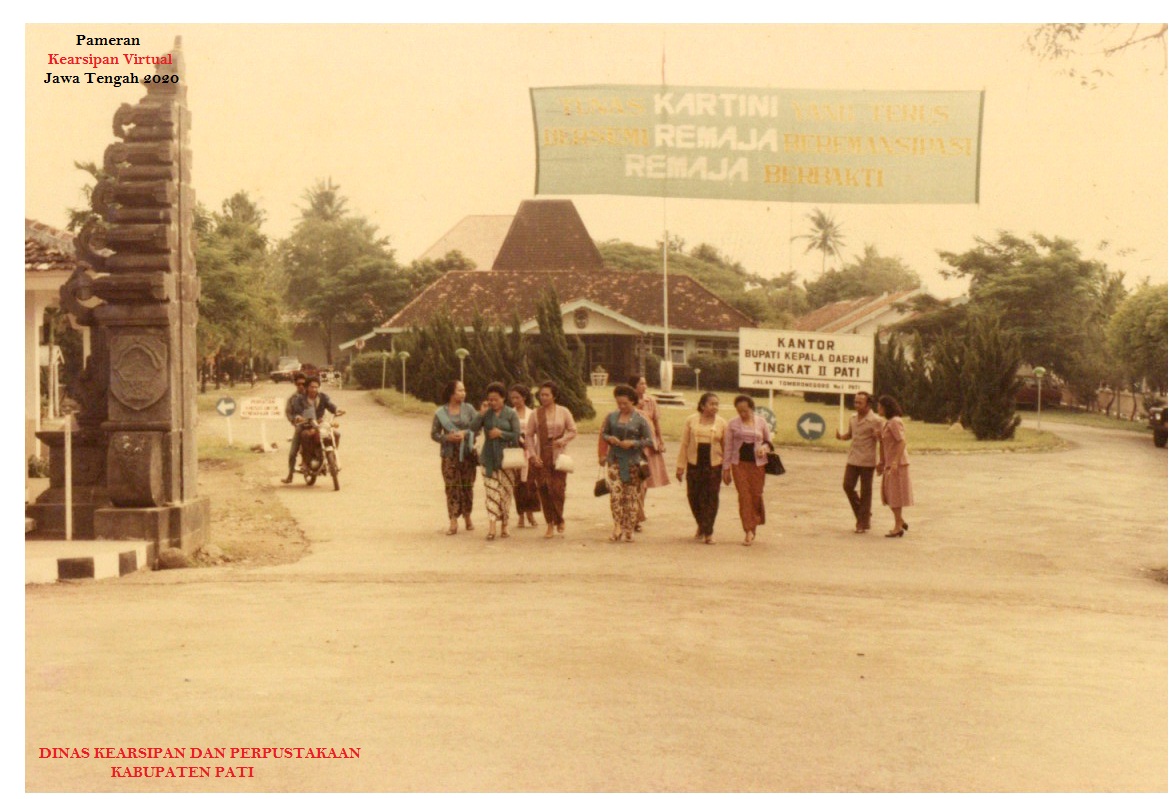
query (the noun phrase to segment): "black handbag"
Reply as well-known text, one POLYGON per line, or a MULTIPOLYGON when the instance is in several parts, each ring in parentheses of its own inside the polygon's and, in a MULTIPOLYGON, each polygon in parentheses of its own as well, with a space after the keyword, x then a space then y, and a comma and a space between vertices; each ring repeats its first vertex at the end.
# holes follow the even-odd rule
POLYGON ((641 480, 648 480, 651 476, 651 467, 647 461, 641 460, 638 466, 638 472, 641 480))
POLYGON ((767 454, 767 462, 765 466, 765 470, 767 474, 779 476, 785 474, 785 468, 779 455, 776 452, 772 451, 767 454))
POLYGON ((594 488, 594 496, 599 497, 609 494, 610 492, 606 479, 601 477, 596 482, 594 488))

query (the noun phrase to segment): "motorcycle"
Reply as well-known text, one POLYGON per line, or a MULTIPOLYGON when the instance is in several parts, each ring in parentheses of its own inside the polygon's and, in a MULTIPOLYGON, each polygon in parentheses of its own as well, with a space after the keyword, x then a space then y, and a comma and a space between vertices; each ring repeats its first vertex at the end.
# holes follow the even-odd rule
POLYGON ((298 424, 298 434, 300 438, 299 450, 300 458, 296 471, 302 474, 307 485, 313 486, 319 476, 330 475, 335 492, 340 490, 339 473, 337 454, 339 417, 343 414, 342 410, 337 414, 331 415, 328 420, 325 415, 321 421, 304 420, 298 424))

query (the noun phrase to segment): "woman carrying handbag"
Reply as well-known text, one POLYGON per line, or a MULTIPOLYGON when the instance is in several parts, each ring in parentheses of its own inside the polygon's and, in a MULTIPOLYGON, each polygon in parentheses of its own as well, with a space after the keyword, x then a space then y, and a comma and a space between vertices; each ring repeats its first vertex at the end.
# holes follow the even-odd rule
POLYGON ((506 454, 511 448, 515 454, 522 451, 517 448, 521 435, 520 425, 516 412, 506 405, 507 390, 501 382, 493 382, 486 387, 486 397, 481 413, 474 419, 470 428, 473 432, 484 431, 485 441, 481 451, 480 460, 485 478, 486 506, 490 519, 487 540, 492 540, 496 537, 497 523, 501 522, 501 538, 509 538, 508 523, 515 472, 508 465, 506 454))
POLYGON ((566 475, 572 468, 569 455, 565 451, 567 446, 577 435, 574 419, 568 408, 557 404, 558 388, 554 382, 548 381, 540 386, 538 394, 539 407, 530 414, 527 424, 525 440, 532 473, 536 481, 538 497, 547 528, 544 538, 553 538, 556 527, 560 534, 565 532, 564 509, 566 490, 566 475))

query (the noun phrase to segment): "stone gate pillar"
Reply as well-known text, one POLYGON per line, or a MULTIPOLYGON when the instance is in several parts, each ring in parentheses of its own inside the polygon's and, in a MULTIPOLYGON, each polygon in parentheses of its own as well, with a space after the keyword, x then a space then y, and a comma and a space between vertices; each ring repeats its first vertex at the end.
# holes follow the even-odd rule
POLYGON ((105 150, 104 169, 108 176, 93 191, 92 204, 107 225, 89 224, 78 237, 79 254, 95 272, 90 291, 104 302, 93 309, 92 320, 105 346, 107 389, 100 427, 106 438, 105 477, 110 506, 94 511, 94 533, 97 538, 145 539, 191 552, 208 540, 208 500, 197 496, 196 401, 196 304, 199 290, 192 243, 194 196, 190 183, 189 117, 180 40, 178 36, 168 64, 156 65, 158 82, 147 83, 145 96, 135 105, 123 104, 114 115, 113 131, 120 140, 105 150))

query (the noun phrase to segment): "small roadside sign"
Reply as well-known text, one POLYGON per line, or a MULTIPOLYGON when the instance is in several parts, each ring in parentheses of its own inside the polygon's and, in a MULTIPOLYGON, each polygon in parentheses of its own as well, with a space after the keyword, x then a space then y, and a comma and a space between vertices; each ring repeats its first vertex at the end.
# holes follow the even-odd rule
POLYGON ((801 437, 807 440, 815 440, 823 436, 826 429, 826 425, 824 419, 818 414, 809 412, 802 415, 797 422, 797 429, 801 437))
POLYGON ((218 414, 225 417, 230 417, 235 411, 237 406, 235 400, 230 397, 222 397, 217 403, 215 407, 218 414))
POLYGON ((242 399, 239 408, 241 419, 284 419, 284 412, 282 401, 276 397, 250 397, 242 399))

